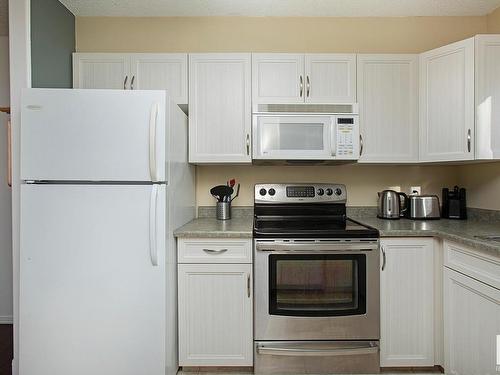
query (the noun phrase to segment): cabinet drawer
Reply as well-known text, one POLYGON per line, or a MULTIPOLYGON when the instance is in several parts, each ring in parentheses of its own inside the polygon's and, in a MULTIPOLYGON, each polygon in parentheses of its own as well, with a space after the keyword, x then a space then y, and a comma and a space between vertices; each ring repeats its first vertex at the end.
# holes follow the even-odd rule
POLYGON ((445 266, 462 273, 498 289, 500 289, 500 260, 492 257, 488 257, 469 249, 465 246, 446 241, 444 243, 444 262, 445 266))
POLYGON ((178 263, 252 263, 252 243, 250 239, 178 239, 178 263))

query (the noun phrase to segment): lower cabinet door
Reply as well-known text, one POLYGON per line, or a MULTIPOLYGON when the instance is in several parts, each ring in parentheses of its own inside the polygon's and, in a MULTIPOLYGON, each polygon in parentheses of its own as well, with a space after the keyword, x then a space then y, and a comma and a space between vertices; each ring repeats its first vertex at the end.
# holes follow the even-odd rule
POLYGON ((500 329, 500 290, 445 267, 444 272, 444 297, 445 361, 445 373, 457 375, 491 375, 498 374, 499 368, 498 358, 500 329))
POLYGON ((179 332, 179 366, 253 366, 253 331, 252 306, 253 296, 252 264, 178 264, 179 332))
POLYGON ((382 260, 380 281, 381 309, 381 335, 380 339, 381 353, 381 367, 434 366, 434 261, 433 238, 395 238, 381 240, 382 260))

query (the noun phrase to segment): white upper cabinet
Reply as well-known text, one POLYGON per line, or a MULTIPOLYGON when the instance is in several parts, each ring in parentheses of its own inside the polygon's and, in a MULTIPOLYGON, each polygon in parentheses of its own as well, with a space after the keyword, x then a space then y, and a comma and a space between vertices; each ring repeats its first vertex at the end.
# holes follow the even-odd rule
POLYGON ((359 103, 360 119, 360 139, 364 145, 359 162, 363 163, 397 163, 418 162, 418 55, 404 54, 363 54, 357 56, 357 94, 359 103))
POLYGON ((304 54, 297 54, 274 53, 270 54, 252 54, 252 80, 253 104, 266 103, 304 103, 304 98, 305 80, 304 73, 304 54))
POLYGON ((464 40, 420 54, 420 161, 447 161, 474 160, 474 38, 464 40))
POLYGON ((130 60, 129 55, 125 54, 105 53, 73 53, 73 87, 84 89, 126 89, 130 79, 130 60))
POLYGON ((117 89, 166 90, 173 101, 178 104, 188 104, 187 86, 187 54, 150 54, 134 53, 128 54, 106 53, 73 53, 73 88, 98 89, 117 89))
POLYGON ((422 366, 434 366, 434 251, 432 238, 386 238, 381 240, 382 262, 380 277, 381 335, 380 341, 381 345, 380 360, 380 367, 422 366))
POLYGON ((305 57, 305 101, 309 103, 356 103, 356 54, 307 54, 305 57))
POLYGON ((476 95, 475 99, 476 113, 476 159, 500 159, 500 35, 479 35, 475 37, 475 61, 476 95))
POLYGON ((286 103, 290 104, 303 103, 356 103, 356 54, 298 54, 272 53, 270 54, 252 54, 252 84, 254 111, 258 111, 258 104, 267 104, 286 103))
POLYGON ((187 54, 133 54, 131 57, 131 71, 134 82, 134 89, 145 90, 157 90, 167 89, 169 95, 173 101, 179 104, 184 104, 188 102, 187 83, 187 54))
POLYGON ((189 161, 193 163, 251 163, 251 54, 238 53, 234 54, 189 54, 189 161))

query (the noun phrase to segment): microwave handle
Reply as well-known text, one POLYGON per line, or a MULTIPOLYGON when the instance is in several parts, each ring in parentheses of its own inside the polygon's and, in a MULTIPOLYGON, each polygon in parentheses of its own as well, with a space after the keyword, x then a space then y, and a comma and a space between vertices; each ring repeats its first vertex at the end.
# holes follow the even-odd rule
POLYGON ((337 148, 336 129, 336 125, 335 118, 332 118, 331 121, 330 128, 330 132, 331 152, 331 156, 335 157, 336 156, 337 148))

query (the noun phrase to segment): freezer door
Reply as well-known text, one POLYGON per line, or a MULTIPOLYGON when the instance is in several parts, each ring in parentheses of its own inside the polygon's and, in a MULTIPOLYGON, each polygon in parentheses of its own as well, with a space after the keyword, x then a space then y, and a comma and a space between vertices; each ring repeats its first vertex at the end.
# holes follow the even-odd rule
POLYGON ((21 139, 21 180, 124 181, 165 181, 165 150, 166 138, 165 129, 166 91, 84 90, 60 89, 25 89, 22 96, 21 139))
POLYGON ((98 185, 22 185, 21 190, 20 308, 19 338, 20 354, 19 373, 25 375, 49 375, 60 374, 83 375, 135 375, 139 374, 164 375, 165 369, 166 280, 165 275, 165 185, 108 186, 98 185))

